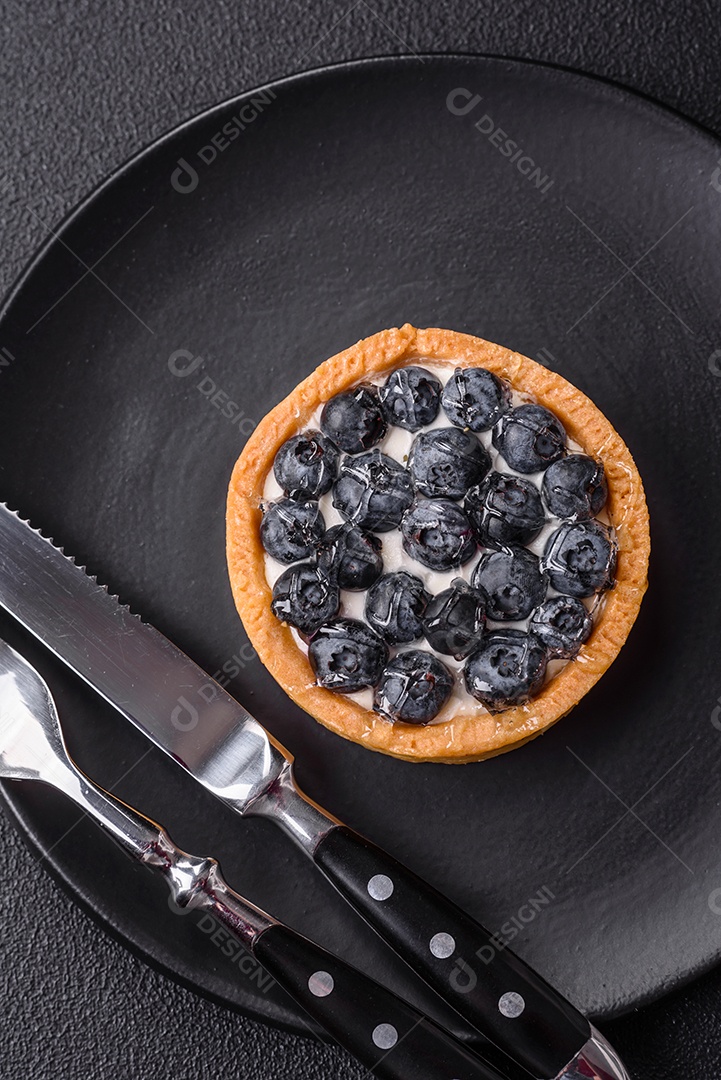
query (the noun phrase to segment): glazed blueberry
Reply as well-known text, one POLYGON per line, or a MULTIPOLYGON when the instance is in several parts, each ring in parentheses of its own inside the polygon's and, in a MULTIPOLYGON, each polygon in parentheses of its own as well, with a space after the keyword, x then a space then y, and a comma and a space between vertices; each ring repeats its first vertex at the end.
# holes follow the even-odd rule
POLYGON ((552 464, 547 470, 544 476, 542 489, 545 502, 551 513, 557 517, 580 521, 586 520, 596 516, 605 504, 608 492, 603 465, 589 456, 581 454, 571 454, 552 464))
POLYGON ((496 621, 512 621, 525 619, 544 598, 546 591, 546 581, 539 565, 539 560, 533 553, 522 547, 510 547, 500 551, 484 554, 473 572, 472 585, 482 591, 486 598, 486 618, 496 621))
POLYGON ((307 431, 286 441, 279 449, 274 460, 274 473, 277 480, 286 493, 303 495, 309 498, 317 498, 329 491, 337 475, 338 470, 339 454, 337 448, 317 431, 307 431))
POLYGON ((294 627, 304 634, 310 634, 336 615, 339 609, 340 600, 338 586, 322 568, 309 563, 299 563, 285 571, 275 583, 271 608, 276 617, 294 627))
POLYGON ((385 532, 397 528, 405 511, 413 501, 413 487, 410 475, 397 461, 376 449, 344 460, 338 480, 333 489, 332 503, 346 519, 362 528, 377 532, 385 532))
POLYGON ((548 539, 541 562, 542 567, 548 574, 551 585, 559 593, 580 598, 588 597, 597 592, 611 587, 614 579, 617 549, 608 527, 597 521, 593 520, 588 522, 564 523, 548 539))
POLYGON ((386 666, 374 694, 374 710, 391 720, 412 724, 426 724, 438 714, 450 697, 453 687, 453 676, 441 661, 431 653, 419 649, 398 653, 386 666))
POLYGON ((593 627, 591 616, 581 601, 575 597, 557 596, 548 600, 533 612, 528 629, 543 643, 552 658, 571 658, 577 654, 581 646, 588 638, 593 627))
POLYGON ((358 454, 373 447, 385 435, 387 428, 377 387, 369 384, 358 386, 333 397, 324 405, 321 415, 321 429, 340 449, 349 454, 358 454))
POLYGON ((360 591, 368 589, 381 575, 383 566, 381 541, 377 537, 350 524, 344 524, 331 527, 323 538, 319 549, 318 562, 338 584, 341 589, 360 591))
POLYGON ((410 431, 416 431, 434 421, 439 412, 442 388, 440 381, 428 371, 421 367, 410 366, 397 369, 391 373, 385 383, 379 390, 379 394, 384 413, 389 424, 402 427, 410 431))
POLYGON ((477 546, 469 520, 459 505, 447 499, 424 499, 419 501, 404 514, 401 524, 404 550, 414 559, 433 570, 444 571, 452 570, 468 561, 475 553, 477 546))
POLYGON ((460 428, 467 428, 475 432, 489 430, 511 407, 511 390, 509 384, 499 378, 491 372, 482 368, 457 368, 444 387, 442 398, 442 406, 451 423, 460 428))
POLYGON ((421 637, 423 630, 421 621, 430 597, 419 578, 404 571, 383 575, 369 590, 365 605, 365 619, 391 646, 411 642, 421 637))
POLYGON ((452 499, 461 499, 472 485, 479 484, 490 468, 490 456, 473 433, 455 428, 442 428, 418 435, 414 440, 409 454, 408 467, 417 488, 427 497, 446 497, 452 499))
POLYGON ((449 588, 434 597, 427 606, 423 621, 423 632, 430 646, 437 652, 451 655, 460 660, 480 645, 485 625, 485 596, 461 579, 456 579, 449 588))
POLYGON ((492 437, 493 444, 511 468, 520 473, 533 473, 543 470, 563 456, 566 442, 566 433, 560 421, 547 409, 537 404, 526 404, 514 409, 502 418, 492 437))
POLYGON ((388 658, 388 649, 384 641, 369 627, 359 621, 341 618, 320 627, 309 641, 309 659, 319 686, 341 693, 352 693, 375 685, 379 682, 383 668, 388 658))
POLYGON ((288 564, 308 557, 316 551, 322 539, 325 529, 323 516, 316 501, 287 498, 266 504, 260 528, 261 541, 266 552, 278 561, 288 564))
POLYGON ((533 540, 545 523, 545 516, 539 491, 532 481, 519 477, 496 472, 492 472, 479 487, 474 487, 468 492, 464 506, 482 546, 494 547, 512 544, 523 545, 533 540))
POLYGON ((469 693, 478 700, 491 712, 496 712, 528 701, 540 688, 544 680, 547 663, 547 654, 542 644, 534 635, 513 629, 494 630, 487 634, 481 647, 468 658, 464 668, 465 685, 469 693))

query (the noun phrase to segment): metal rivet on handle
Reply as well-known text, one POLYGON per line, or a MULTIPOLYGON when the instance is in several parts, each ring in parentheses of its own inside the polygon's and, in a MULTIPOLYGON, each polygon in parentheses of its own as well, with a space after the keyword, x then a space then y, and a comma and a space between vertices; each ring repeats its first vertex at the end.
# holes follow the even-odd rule
POLYGON ((388 1050, 394 1046, 398 1040, 398 1033, 395 1027, 390 1024, 384 1023, 377 1026, 372 1033, 372 1038, 374 1043, 379 1049, 388 1050))
POLYGON ((519 994, 515 992, 506 992, 500 998, 498 1004, 498 1008, 502 1015, 508 1018, 516 1018, 522 1014, 525 1008, 525 1002, 523 997, 519 994))
POLYGON ((449 933, 441 932, 434 935, 429 942, 429 950, 436 958, 443 959, 450 957, 455 950, 456 944, 454 939, 449 933))
POLYGON ((393 882, 388 876, 381 874, 377 874, 370 879, 367 885, 367 891, 372 898, 378 901, 384 901, 390 897, 394 890, 394 886, 393 882))
POLYGON ((308 986, 311 993, 317 997, 326 997, 334 990, 334 980, 331 974, 325 971, 317 971, 308 979, 308 986))

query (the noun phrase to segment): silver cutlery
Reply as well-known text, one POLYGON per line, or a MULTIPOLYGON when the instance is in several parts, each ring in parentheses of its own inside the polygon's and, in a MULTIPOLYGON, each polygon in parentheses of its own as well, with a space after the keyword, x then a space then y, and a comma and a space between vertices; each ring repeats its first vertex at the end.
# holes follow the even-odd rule
POLYGON ((67 752, 56 707, 48 686, 36 670, 6 643, 0 640, 0 779, 44 781, 70 798, 118 843, 128 855, 163 877, 178 908, 207 911, 247 948, 301 1007, 378 1077, 396 1080, 504 1080, 498 1072, 472 1055, 447 1033, 400 998, 343 961, 251 904, 226 883, 215 859, 191 855, 179 849, 161 827, 99 787, 80 771, 67 752))
POLYGON ((129 720, 225 804, 242 816, 264 816, 280 825, 346 899, 420 976, 457 1012, 539 1080, 630 1080, 613 1048, 585 1017, 511 950, 488 949, 490 933, 402 864, 343 824, 307 797, 294 782, 292 756, 226 691, 157 630, 140 619, 18 515, 0 503, 0 604, 129 720))

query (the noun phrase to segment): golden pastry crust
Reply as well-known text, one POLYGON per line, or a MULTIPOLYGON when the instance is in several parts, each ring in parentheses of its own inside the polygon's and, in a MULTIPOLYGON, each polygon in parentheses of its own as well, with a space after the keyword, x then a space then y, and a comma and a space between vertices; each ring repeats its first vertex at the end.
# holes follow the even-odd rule
POLYGON ((233 468, 227 504, 227 561, 234 600, 248 635, 263 664, 297 704, 331 730, 362 746, 407 760, 460 763, 484 759, 515 748, 542 733, 573 708, 615 659, 630 631, 646 589, 650 541, 647 508, 641 479, 627 446, 597 407, 569 382, 529 358, 476 337, 442 329, 418 329, 409 325, 378 332, 324 362, 260 422, 233 468), (529 393, 559 416, 569 435, 587 453, 603 461, 609 488, 607 510, 619 544, 616 585, 608 594, 590 637, 575 660, 567 664, 531 702, 491 716, 481 705, 425 727, 388 722, 351 699, 316 686, 308 659, 296 644, 290 629, 271 613, 271 590, 266 579, 264 552, 260 541, 261 503, 265 482, 279 446, 308 425, 317 406, 363 379, 421 359, 465 367, 481 366, 508 380, 515 389, 529 393))

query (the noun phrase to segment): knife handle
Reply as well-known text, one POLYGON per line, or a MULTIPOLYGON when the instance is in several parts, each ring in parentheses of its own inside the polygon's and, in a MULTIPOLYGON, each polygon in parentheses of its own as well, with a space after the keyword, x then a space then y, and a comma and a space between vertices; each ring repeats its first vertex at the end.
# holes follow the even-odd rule
POLYGON ((338 825, 327 831, 313 851, 313 860, 331 882, 397 953, 449 1004, 507 1054, 527 1068, 533 1076, 547 1080, 558 1076, 590 1038, 590 1023, 568 1001, 519 958, 467 914, 391 856, 346 826, 338 825))
POLYGON ((334 1039, 348 1050, 380 1080, 503 1080, 499 1072, 472 1055, 453 1038, 409 1004, 353 967, 286 926, 277 923, 263 932, 252 945, 253 954, 281 985, 334 1039))

